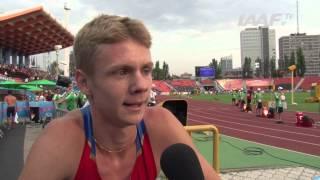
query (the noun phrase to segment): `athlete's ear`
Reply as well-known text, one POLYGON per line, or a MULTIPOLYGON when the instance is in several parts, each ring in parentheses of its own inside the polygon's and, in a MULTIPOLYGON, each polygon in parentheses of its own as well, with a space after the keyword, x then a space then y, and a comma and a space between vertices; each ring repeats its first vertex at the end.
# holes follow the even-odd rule
POLYGON ((83 70, 77 69, 75 75, 75 79, 77 83, 77 85, 81 91, 82 92, 88 96, 88 98, 91 94, 90 87, 89 89, 88 82, 88 78, 87 74, 82 71, 83 70))

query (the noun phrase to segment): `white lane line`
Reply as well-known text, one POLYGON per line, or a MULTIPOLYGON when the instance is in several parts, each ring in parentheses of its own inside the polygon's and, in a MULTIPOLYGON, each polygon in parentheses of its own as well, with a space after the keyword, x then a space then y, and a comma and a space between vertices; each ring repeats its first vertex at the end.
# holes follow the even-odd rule
MULTIPOLYGON (((238 129, 225 126, 221 125, 217 125, 220 127, 226 128, 227 129, 231 129, 237 131, 244 132, 249 134, 253 134, 262 136, 269 137, 277 139, 291 141, 309 145, 316 146, 320 147, 320 145, 318 144, 307 142, 297 140, 286 138, 279 137, 265 134, 253 132, 238 129)), ((188 119, 195 122, 203 123, 201 124, 207 124, 208 122, 201 121, 193 119, 188 119)))
MULTIPOLYGON (((226 108, 221 109, 220 107, 218 108, 213 107, 209 108, 200 108, 197 106, 193 106, 195 107, 190 106, 190 109, 198 111, 203 112, 203 110, 209 111, 213 113, 217 113, 216 112, 220 114, 221 115, 230 115, 230 113, 224 112, 224 110, 228 110, 231 108, 225 109, 226 108)), ((314 129, 308 129, 309 133, 310 131, 315 132, 320 132, 314 129)), ((284 122, 286 122, 293 123, 293 122, 288 120, 284 120, 284 122)), ((299 128, 301 127, 289 126, 287 127, 294 128, 299 128)), ((289 115, 285 115, 285 114, 281 116, 285 117, 283 116, 287 116, 289 115)), ((253 120, 245 120, 248 121, 255 121, 253 120)), ((238 112, 240 112, 239 110, 238 112)))
MULTIPOLYGON (((212 114, 213 113, 219 113, 217 114, 222 116, 225 115, 232 117, 234 116, 230 116, 230 111, 228 112, 224 112, 225 109, 209 108, 192 108, 193 111, 197 111, 199 112, 208 114, 208 113, 212 114), (207 112, 203 112, 203 111, 207 111, 207 112), (208 112, 209 110, 211 112, 208 112)), ((232 115, 236 115, 238 113, 236 112, 241 113, 239 109, 238 112, 236 109, 235 113, 231 113, 232 115)), ((249 120, 241 118, 242 120, 256 122, 255 120, 249 120)), ((292 121, 284 120, 284 122, 288 122, 292 123, 292 121)), ((290 125, 289 127, 291 127, 290 125)), ((296 128, 295 126, 294 128, 296 128)))
MULTIPOLYGON (((269 130, 281 132, 289 133, 297 135, 303 135, 313 137, 320 138, 320 136, 316 135, 309 134, 296 132, 289 131, 277 129, 270 128, 264 127, 253 125, 246 124, 244 123, 232 122, 224 120, 220 120, 215 118, 214 119, 206 116, 201 116, 203 115, 196 114, 189 112, 190 115, 197 116, 203 118, 209 119, 211 120, 223 122, 231 124, 236 124, 250 127, 259 128, 267 130, 269 130)), ((209 113, 201 112, 200 113, 209 115, 209 113)), ((235 119, 231 117, 233 116, 230 116, 231 118, 227 117, 230 119, 235 119)), ((249 121, 244 119, 243 119, 245 121, 249 121)), ((211 113, 210 115, 212 115, 211 113)), ((240 119, 242 119, 241 117, 240 119)))

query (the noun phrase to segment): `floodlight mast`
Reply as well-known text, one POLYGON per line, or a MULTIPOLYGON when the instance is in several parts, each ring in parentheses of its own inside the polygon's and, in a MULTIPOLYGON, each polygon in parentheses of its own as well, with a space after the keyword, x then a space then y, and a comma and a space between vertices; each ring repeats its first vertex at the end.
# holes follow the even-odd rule
POLYGON ((56 78, 58 78, 59 73, 60 75, 59 70, 59 56, 58 58, 59 54, 59 50, 62 49, 62 45, 58 44, 60 45, 55 45, 54 48, 56 52, 56 64, 57 62, 56 69, 56 78))
MULTIPOLYGON (((71 10, 70 3, 67 2, 69 0, 65 0, 67 1, 65 2, 64 3, 64 8, 63 6, 64 12, 64 26, 66 30, 68 30, 69 20, 69 15, 71 10)), ((64 75, 69 76, 69 49, 66 47, 65 46, 64 53, 64 61, 66 66, 64 66, 64 75)))

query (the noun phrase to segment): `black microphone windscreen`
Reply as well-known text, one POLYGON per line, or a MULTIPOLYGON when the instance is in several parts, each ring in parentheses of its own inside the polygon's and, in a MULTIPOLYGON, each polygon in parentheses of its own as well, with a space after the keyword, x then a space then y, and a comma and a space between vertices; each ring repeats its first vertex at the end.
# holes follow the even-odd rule
POLYGON ((192 148, 185 144, 179 143, 170 146, 166 149, 164 151, 161 156, 160 163, 162 170, 169 180, 204 180, 204 177, 200 163, 196 154, 192 148))

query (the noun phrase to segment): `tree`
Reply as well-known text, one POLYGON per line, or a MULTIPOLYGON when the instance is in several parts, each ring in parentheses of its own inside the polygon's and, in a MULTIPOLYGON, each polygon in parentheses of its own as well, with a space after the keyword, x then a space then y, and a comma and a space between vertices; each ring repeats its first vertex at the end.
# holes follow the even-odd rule
POLYGON ((153 79, 156 80, 160 80, 161 72, 160 65, 159 61, 156 61, 155 66, 155 67, 152 72, 153 79))
POLYGON ((276 65, 275 58, 272 58, 270 62, 271 73, 271 77, 274 77, 272 78, 277 77, 276 65))
POLYGON ((263 74, 264 78, 266 78, 270 77, 270 66, 269 59, 265 58, 263 64, 264 64, 263 69, 263 74))
POLYGON ((247 57, 245 57, 245 61, 243 65, 242 73, 242 77, 245 78, 253 77, 252 76, 251 62, 251 58, 247 57))
MULTIPOLYGON (((292 51, 290 57, 289 63, 287 67, 286 66, 286 70, 289 66, 296 64, 295 59, 295 55, 294 51, 292 51)), ((294 71, 294 77, 296 77, 296 71, 294 71)))
POLYGON ((258 77, 262 76, 261 75, 262 64, 261 63, 261 59, 258 57, 255 61, 256 68, 255 72, 255 76, 258 77))
POLYGON ((287 68, 289 65, 289 59, 287 55, 284 55, 284 59, 279 59, 278 62, 278 68, 280 71, 287 70, 287 68))
POLYGON ((152 71, 152 76, 154 80, 164 80, 171 79, 169 71, 169 65, 165 62, 163 62, 162 69, 160 67, 160 62, 158 61, 156 61, 154 69, 152 71))
POLYGON ((284 58, 284 63, 282 69, 283 70, 288 70, 286 69, 290 66, 289 63, 290 65, 289 59, 287 55, 285 55, 284 58))
POLYGON ((169 68, 168 64, 164 61, 163 63, 162 72, 163 78, 161 79, 165 80, 170 79, 169 68))
POLYGON ((276 69, 277 75, 277 77, 283 77, 284 71, 279 69, 277 71, 276 69))
POLYGON ((222 70, 221 65, 222 67, 221 62, 222 61, 220 61, 216 69, 216 79, 221 79, 222 77, 222 70))
MULTIPOLYGON (((288 66, 290 66, 296 64, 295 59, 295 55, 294 51, 292 51, 290 57, 290 58, 288 66)), ((287 68, 287 67, 286 66, 286 68, 287 68)))
POLYGON ((209 64, 209 67, 213 67, 216 73, 216 75, 215 75, 217 79, 220 78, 221 78, 221 74, 222 72, 221 68, 221 64, 218 64, 218 62, 214 57, 209 64))
POLYGON ((304 76, 306 67, 305 66, 305 60, 302 48, 300 47, 299 47, 296 53, 297 59, 297 75, 301 77, 303 77, 304 76))
POLYGON ((213 58, 209 64, 210 68, 211 67, 217 68, 218 64, 217 60, 214 58, 213 58))

